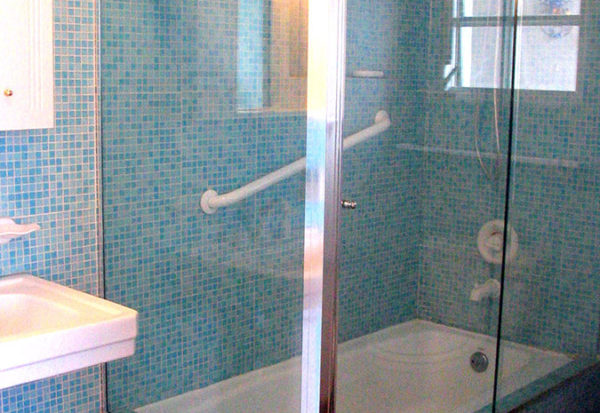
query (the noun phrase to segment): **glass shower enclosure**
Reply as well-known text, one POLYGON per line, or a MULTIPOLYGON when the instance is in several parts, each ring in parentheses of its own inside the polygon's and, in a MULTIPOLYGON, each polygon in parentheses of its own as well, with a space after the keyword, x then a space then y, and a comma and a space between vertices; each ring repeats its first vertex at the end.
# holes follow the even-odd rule
POLYGON ((327 0, 101 1, 101 59, 104 275, 106 297, 139 311, 139 332, 135 356, 106 365, 106 403, 109 412, 402 412, 505 412, 523 405, 598 361, 600 316, 600 155, 598 98, 600 91, 600 6, 589 0, 327 0))
MULTIPOLYGON (((135 356, 107 365, 107 403, 109 412, 171 410, 173 404, 193 406, 202 401, 204 411, 224 411, 216 391, 207 405, 206 392, 193 392, 206 386, 299 356, 302 348, 303 296, 303 252, 305 197, 305 173, 297 173, 286 180, 234 205, 219 208, 214 201, 206 206, 201 197, 211 189, 226 194, 305 155, 307 136, 307 55, 308 11, 306 2, 238 1, 227 2, 106 0, 102 2, 102 113, 105 287, 107 298, 130 306, 139 312, 139 336, 135 356)), ((300 410, 300 363, 293 359, 286 389, 274 402, 300 410)), ((265 402, 273 409, 278 405, 265 402)))

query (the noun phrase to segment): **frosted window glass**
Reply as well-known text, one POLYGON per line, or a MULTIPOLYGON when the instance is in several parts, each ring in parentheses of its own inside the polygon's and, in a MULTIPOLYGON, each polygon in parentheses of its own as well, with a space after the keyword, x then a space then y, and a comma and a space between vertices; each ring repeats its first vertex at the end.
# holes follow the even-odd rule
POLYGON ((579 32, 579 28, 574 26, 548 27, 522 27, 519 33, 520 37, 517 64, 516 88, 523 89, 571 91, 576 91, 579 32), (569 33, 560 37, 552 37, 552 33, 558 30, 569 33))
MULTIPOLYGON (((519 14, 524 16, 531 15, 578 15, 580 12, 581 0, 522 0, 518 3, 520 8, 519 14)), ((504 16, 509 16, 513 15, 514 3, 506 0, 462 0, 462 16, 467 17, 504 16)))
MULTIPOLYGON (((576 91, 578 56, 579 28, 575 26, 531 26, 521 28, 518 33, 517 40, 518 46, 516 80, 516 88, 521 89, 567 91, 576 91)), ((461 86, 466 87, 496 88, 501 87, 502 74, 511 72, 511 67, 502 67, 502 63, 507 63, 500 49, 496 57, 496 48, 501 49, 500 43, 495 39, 502 34, 496 27, 466 27, 461 29, 461 86)))

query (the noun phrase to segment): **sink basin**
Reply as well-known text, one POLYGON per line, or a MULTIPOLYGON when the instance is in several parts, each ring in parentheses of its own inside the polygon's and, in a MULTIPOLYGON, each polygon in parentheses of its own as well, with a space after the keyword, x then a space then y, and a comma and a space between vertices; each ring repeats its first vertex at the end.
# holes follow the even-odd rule
POLYGON ((16 274, 0 278, 0 389, 132 355, 135 349, 135 338, 137 334, 137 311, 88 294, 25 274, 16 274))

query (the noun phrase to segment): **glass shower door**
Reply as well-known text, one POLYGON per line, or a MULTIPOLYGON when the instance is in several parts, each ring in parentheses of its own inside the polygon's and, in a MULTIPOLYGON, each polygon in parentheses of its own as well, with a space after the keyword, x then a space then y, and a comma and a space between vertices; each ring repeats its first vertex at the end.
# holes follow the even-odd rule
POLYGON ((101 2, 103 215, 104 219, 104 276, 106 297, 139 311, 139 331, 135 355, 107 365, 107 403, 109 412, 289 412, 316 411, 321 395, 319 376, 329 371, 320 365, 321 325, 332 318, 323 317, 323 275, 332 270, 314 263, 328 265, 326 239, 333 192, 324 189, 334 185, 331 131, 342 115, 331 111, 331 97, 341 93, 334 72, 328 72, 327 48, 317 46, 308 65, 308 23, 318 44, 338 29, 339 1, 313 7, 309 20, 308 1, 244 0, 228 2, 108 0, 101 2), (314 272, 303 273, 304 247, 314 272), (308 180, 300 159, 307 155, 308 180))
POLYGON ((361 129, 380 110, 387 110, 393 123, 388 131, 344 153, 343 196, 358 203, 355 210, 345 210, 342 215, 339 285, 339 331, 337 411, 436 412, 491 411, 493 401, 503 243, 510 102, 512 33, 511 2, 480 1, 374 2, 357 0, 348 2, 347 64, 345 134, 361 129))
MULTIPOLYGON (((518 250, 513 260, 508 260, 505 272, 501 335, 501 356, 499 370, 506 379, 498 382, 497 411, 508 411, 597 362, 600 319, 600 260, 598 256, 600 221, 600 168, 598 98, 600 80, 597 69, 600 58, 598 45, 600 8, 597 2, 580 0, 548 1, 523 1, 516 36, 518 46, 515 73, 515 98, 510 183, 509 222, 518 236, 518 250), (515 357, 518 349, 525 351, 526 357, 515 357), (516 386, 523 387, 518 394, 510 396, 516 386)), ((575 411, 597 411, 590 405, 586 406, 586 396, 573 393, 568 396, 580 404, 569 407, 575 411)), ((562 407, 540 404, 537 410, 552 411, 562 407)))

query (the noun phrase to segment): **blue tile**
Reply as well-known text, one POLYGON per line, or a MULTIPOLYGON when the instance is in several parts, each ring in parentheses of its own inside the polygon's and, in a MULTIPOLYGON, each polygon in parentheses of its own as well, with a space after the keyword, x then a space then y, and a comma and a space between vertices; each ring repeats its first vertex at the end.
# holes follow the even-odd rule
MULTIPOLYGON (((55 100, 56 127, 52 129, 0 132, 0 216, 10 216, 22 223, 40 223, 40 230, 26 237, 11 242, 0 249, 0 274, 4 275, 24 271, 87 292, 98 294, 99 253, 97 207, 99 189, 97 185, 97 149, 96 42, 97 26, 95 1, 76 1, 58 0, 54 2, 55 100)), ((96 366, 75 372, 6 389, 0 391, 0 411, 13 413, 28 412, 97 412, 101 410, 102 392, 100 368, 96 366)))

